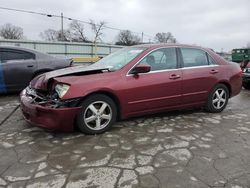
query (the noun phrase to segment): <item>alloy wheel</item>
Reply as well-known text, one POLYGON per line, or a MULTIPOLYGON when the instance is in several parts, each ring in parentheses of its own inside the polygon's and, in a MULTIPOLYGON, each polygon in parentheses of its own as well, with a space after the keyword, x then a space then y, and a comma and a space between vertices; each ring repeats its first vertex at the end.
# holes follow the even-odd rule
POLYGON ((223 88, 219 88, 214 92, 212 100, 212 103, 215 109, 220 109, 226 104, 227 96, 227 95, 224 89, 223 88))
POLYGON ((103 101, 96 101, 92 103, 86 108, 86 109, 84 113, 84 121, 87 127, 92 130, 101 130, 105 128, 108 125, 112 118, 112 110, 109 104, 103 101))

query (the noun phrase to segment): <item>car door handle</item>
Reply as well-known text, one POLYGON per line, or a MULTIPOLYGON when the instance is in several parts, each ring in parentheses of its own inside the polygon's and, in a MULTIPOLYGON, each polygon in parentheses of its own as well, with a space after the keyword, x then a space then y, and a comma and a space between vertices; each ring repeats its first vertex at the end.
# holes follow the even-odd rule
POLYGON ((170 75, 169 79, 176 79, 180 78, 180 75, 179 75, 174 74, 170 75))
POLYGON ((33 67, 35 65, 27 65, 27 67, 33 67))
POLYGON ((219 72, 218 70, 213 69, 209 72, 212 74, 215 74, 219 72))

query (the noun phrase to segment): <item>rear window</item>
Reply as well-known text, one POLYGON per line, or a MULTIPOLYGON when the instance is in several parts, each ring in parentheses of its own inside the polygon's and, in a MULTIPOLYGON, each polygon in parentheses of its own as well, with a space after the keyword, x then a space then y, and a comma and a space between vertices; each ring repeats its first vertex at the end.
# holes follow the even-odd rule
POLYGON ((184 67, 190 67, 201 66, 205 66, 209 64, 208 61, 206 52, 203 51, 199 49, 187 48, 181 48, 181 51, 183 59, 184 67))
POLYGON ((35 59, 35 55, 31 53, 23 51, 15 50, 3 50, 0 52, 1 56, 1 62, 4 63, 11 60, 24 60, 35 59))

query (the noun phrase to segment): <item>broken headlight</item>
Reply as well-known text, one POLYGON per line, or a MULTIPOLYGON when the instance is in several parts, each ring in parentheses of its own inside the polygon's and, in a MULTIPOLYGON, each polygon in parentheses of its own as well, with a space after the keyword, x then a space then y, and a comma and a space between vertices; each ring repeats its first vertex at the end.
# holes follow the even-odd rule
POLYGON ((55 89, 55 90, 57 93, 58 94, 59 98, 61 98, 66 94, 70 87, 69 85, 60 83, 58 84, 56 84, 55 89))

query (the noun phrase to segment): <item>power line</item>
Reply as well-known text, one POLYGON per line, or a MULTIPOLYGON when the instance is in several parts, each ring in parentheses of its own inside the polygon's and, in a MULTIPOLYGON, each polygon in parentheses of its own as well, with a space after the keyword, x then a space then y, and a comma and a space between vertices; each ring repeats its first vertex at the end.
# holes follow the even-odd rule
POLYGON ((19 9, 10 8, 4 7, 0 7, 0 9, 8 10, 12 11, 21 12, 33 14, 41 15, 51 17, 58 17, 60 16, 49 14, 38 12, 30 11, 19 9))
MULTIPOLYGON (((64 16, 62 17, 61 15, 51 14, 39 12, 26 10, 20 9, 10 8, 4 7, 0 7, 0 9, 12 11, 19 12, 34 14, 39 15, 50 17, 54 17, 66 19, 72 21, 76 21, 87 24, 92 25, 92 23, 90 22, 77 19, 75 19, 70 17, 64 16)), ((104 25, 103 27, 108 29, 120 31, 124 31, 126 29, 123 29, 107 26, 104 25)), ((138 32, 130 31, 135 34, 140 35, 143 33, 144 36, 148 36, 150 38, 155 38, 150 35, 146 34, 143 32, 138 32)), ((97 24, 95 25, 99 26, 99 24, 97 24)))

